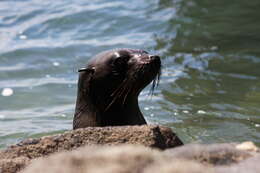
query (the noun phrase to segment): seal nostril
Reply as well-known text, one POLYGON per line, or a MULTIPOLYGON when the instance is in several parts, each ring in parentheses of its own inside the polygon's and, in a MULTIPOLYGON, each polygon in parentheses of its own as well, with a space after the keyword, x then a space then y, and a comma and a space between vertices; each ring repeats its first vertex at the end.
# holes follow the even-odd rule
POLYGON ((151 55, 149 56, 151 60, 159 60, 161 58, 157 55, 151 55))

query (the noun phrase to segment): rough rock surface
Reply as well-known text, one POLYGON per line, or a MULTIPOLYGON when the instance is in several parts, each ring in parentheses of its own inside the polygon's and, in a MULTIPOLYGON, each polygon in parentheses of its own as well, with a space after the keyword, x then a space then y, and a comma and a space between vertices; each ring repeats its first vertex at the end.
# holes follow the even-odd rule
POLYGON ((179 173, 260 173, 260 154, 258 148, 253 145, 249 149, 239 148, 239 144, 221 144, 205 145, 193 144, 191 145, 187 145, 164 151, 162 151, 142 146, 125 145, 123 146, 89 146, 70 152, 64 152, 53 155, 48 158, 41 158, 34 161, 22 172, 25 173, 35 173, 33 172, 42 173, 46 172, 53 173, 57 173, 61 172, 66 173, 76 172, 83 173, 92 172, 99 173, 103 172, 112 173, 156 173, 154 172, 170 173, 174 172, 179 173))
POLYGON ((258 148, 251 142, 247 142, 240 144, 233 143, 229 144, 213 144, 209 145, 203 144, 189 144, 183 146, 181 141, 169 128, 158 126, 122 126, 120 127, 93 127, 66 132, 61 134, 34 139, 28 139, 17 144, 9 147, 6 150, 0 151, 0 173, 24 171, 22 173, 46 172, 55 173, 62 172, 66 173, 73 172, 85 173, 85 172, 132 173, 152 173, 159 172, 168 173, 172 172, 183 173, 260 173, 260 153, 258 148))
POLYGON ((234 163, 237 163, 250 157, 255 154, 258 149, 253 143, 249 142, 240 144, 231 143, 229 145, 228 143, 220 144, 213 144, 209 145, 203 144, 188 144, 183 147, 179 147, 175 149, 169 149, 165 151, 165 154, 167 154, 175 158, 183 159, 188 160, 195 160, 205 165, 214 166, 226 165, 230 165, 234 163), (246 149, 240 148, 238 147, 242 145, 249 145, 252 147, 248 149, 246 149))
POLYGON ((174 134, 170 128, 158 126, 151 125, 149 126, 146 125, 142 126, 129 126, 107 127, 90 127, 83 129, 79 129, 72 131, 64 132, 66 133, 50 136, 48 136, 36 139, 28 139, 21 142, 15 145, 8 147, 6 150, 0 151, 0 172, 16 172, 20 170, 26 166, 30 161, 32 159, 48 155, 57 152, 62 151, 66 151, 75 149, 85 145, 97 145, 95 144, 106 145, 131 144, 142 145, 149 147, 153 147, 163 149, 169 148, 182 145, 181 140, 174 134))
MULTIPOLYGON (((184 170, 188 169, 182 165, 182 160, 178 160, 176 161, 169 156, 163 155, 160 151, 145 147, 141 146, 120 146, 114 147, 90 146, 69 153, 60 153, 52 156, 47 159, 40 159, 34 162, 25 169, 23 173, 42 173, 46 172, 55 173, 61 173, 59 172, 68 173, 76 172, 83 173, 104 173, 102 172, 111 173, 122 173, 161 172, 157 167, 162 167, 165 163, 170 164, 174 163, 177 169, 184 170)), ((187 161, 189 163, 200 170, 201 166, 197 163, 191 163, 187 161)))

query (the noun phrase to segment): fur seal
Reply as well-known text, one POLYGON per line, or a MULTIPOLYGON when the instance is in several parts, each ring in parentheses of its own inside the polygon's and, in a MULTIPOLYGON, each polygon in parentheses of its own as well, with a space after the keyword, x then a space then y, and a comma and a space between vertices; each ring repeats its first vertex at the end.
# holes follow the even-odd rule
POLYGON ((103 52, 97 55, 89 61, 88 65, 85 68, 79 69, 79 73, 77 97, 74 117, 73 122, 73 129, 95 126, 108 126, 131 125, 136 125, 147 124, 138 106, 138 95, 149 83, 153 81, 151 91, 153 92, 154 88, 158 85, 161 71, 161 64, 160 57, 156 55, 150 55, 147 51, 136 49, 116 49, 103 52))

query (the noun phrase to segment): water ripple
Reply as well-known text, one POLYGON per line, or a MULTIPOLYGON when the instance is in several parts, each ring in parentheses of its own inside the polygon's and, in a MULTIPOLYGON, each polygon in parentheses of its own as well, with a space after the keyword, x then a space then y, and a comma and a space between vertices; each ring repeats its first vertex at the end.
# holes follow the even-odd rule
POLYGON ((46 134, 51 134, 61 130, 70 129, 76 96, 77 69, 85 65, 89 58, 103 50, 126 47, 144 49, 162 57, 163 67, 160 85, 156 90, 152 99, 146 97, 149 91, 149 87, 145 88, 141 94, 139 100, 141 109, 148 121, 157 124, 164 124, 170 126, 187 142, 224 142, 242 140, 252 140, 259 144, 259 123, 260 81, 259 23, 258 0, 240 1, 236 3, 222 0, 211 2, 198 2, 190 0, 165 1, 161 0, 156 1, 134 0, 127 4, 124 0, 107 1, 103 0, 83 1, 59 0, 55 1, 23 0, 1 0, 0 5, 0 91, 0 148, 29 136, 40 136, 46 134))
POLYGON ((19 88, 20 87, 33 87, 45 85, 50 84, 76 84, 76 80, 70 80, 66 78, 46 77, 48 78, 44 77, 46 78, 35 78, 19 80, 10 80, 0 81, 0 86, 3 87, 19 88))

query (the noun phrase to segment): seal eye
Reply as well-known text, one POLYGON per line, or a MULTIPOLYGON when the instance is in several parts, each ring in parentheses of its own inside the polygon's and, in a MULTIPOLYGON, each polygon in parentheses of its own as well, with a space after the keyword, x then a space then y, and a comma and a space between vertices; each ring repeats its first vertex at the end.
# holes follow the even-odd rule
POLYGON ((115 58, 113 61, 112 65, 113 71, 112 69, 113 75, 118 76, 122 76, 126 73, 127 69, 127 61, 128 61, 127 57, 122 56, 115 58))
POLYGON ((117 57, 114 61, 114 63, 113 61, 114 66, 118 67, 126 65, 126 58, 124 57, 117 57))

